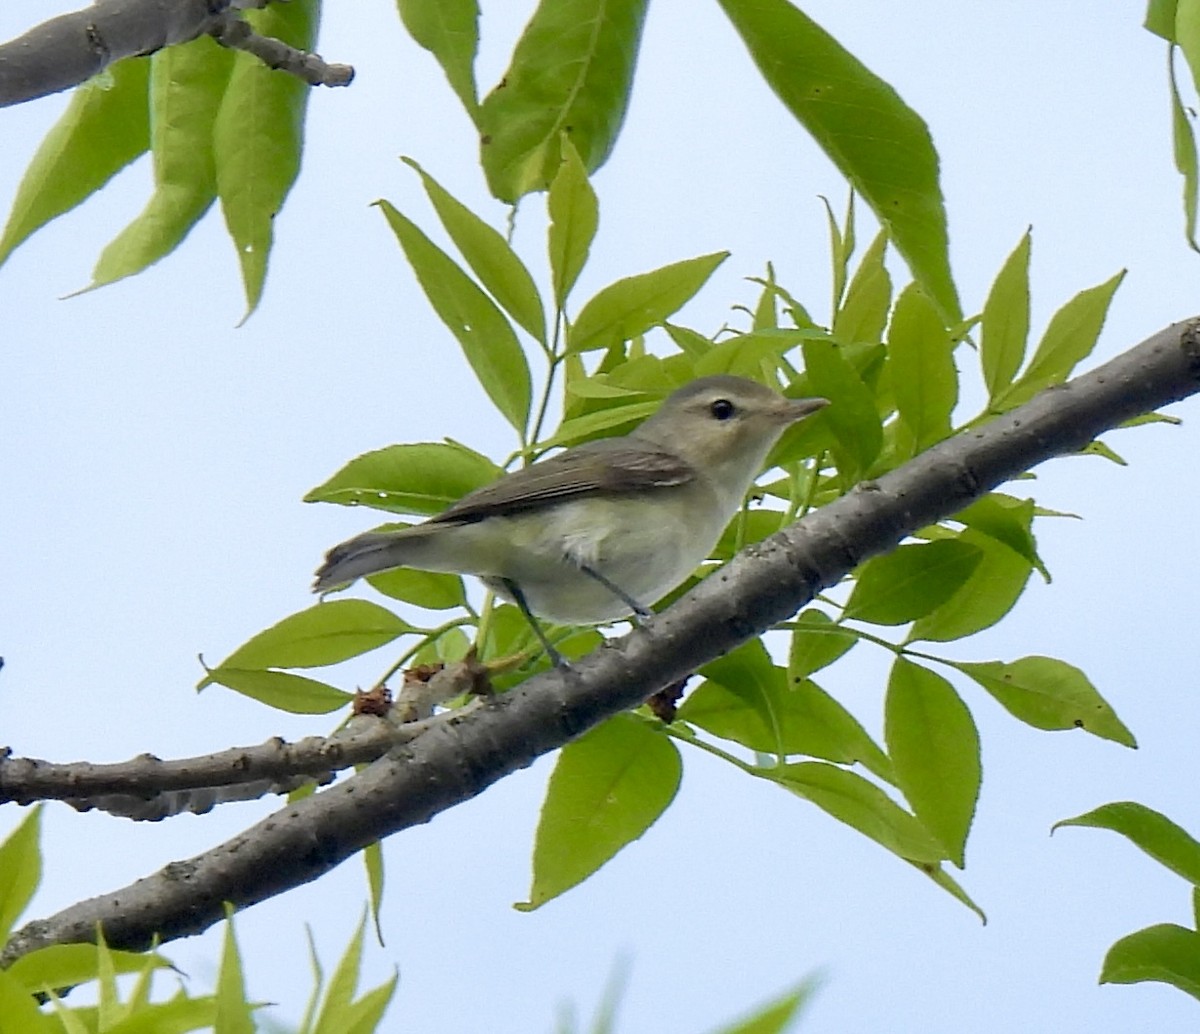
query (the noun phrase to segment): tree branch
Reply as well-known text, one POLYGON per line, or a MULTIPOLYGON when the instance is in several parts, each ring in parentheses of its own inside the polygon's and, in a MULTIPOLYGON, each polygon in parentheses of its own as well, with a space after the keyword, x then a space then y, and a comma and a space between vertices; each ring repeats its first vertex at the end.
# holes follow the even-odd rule
POLYGON ((209 33, 226 45, 249 50, 271 67, 283 69, 314 85, 345 85, 354 77, 349 65, 331 65, 280 42, 254 34, 233 11, 266 6, 269 0, 96 0, 90 7, 53 18, 0 47, 0 107, 21 103, 78 85, 124 57, 147 55, 171 45, 187 42, 209 33))
POLYGON ((835 584, 863 560, 891 548, 919 528, 955 513, 975 499, 1044 460, 1081 449, 1104 430, 1200 391, 1200 322, 1199 318, 1169 327, 1091 373, 1045 391, 1024 406, 940 443, 877 481, 867 482, 764 542, 751 547, 643 627, 595 651, 570 670, 544 673, 465 715, 453 714, 416 740, 386 755, 358 775, 287 807, 212 850, 166 868, 119 891, 81 902, 15 933, 0 958, 2 965, 45 945, 93 940, 98 922, 112 947, 145 949, 156 934, 165 940, 197 933, 223 918, 223 902, 243 908, 316 878, 377 839, 428 820, 656 691, 795 613, 821 589, 835 584))

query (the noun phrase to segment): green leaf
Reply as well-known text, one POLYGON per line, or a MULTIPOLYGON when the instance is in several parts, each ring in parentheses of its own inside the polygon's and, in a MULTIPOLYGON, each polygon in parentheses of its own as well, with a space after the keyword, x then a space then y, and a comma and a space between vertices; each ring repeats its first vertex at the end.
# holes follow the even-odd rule
MULTIPOLYGON (((55 944, 34 951, 17 959, 8 967, 7 972, 30 991, 71 987, 96 979, 100 970, 100 949, 94 944, 55 944)), ((153 969, 170 968, 170 962, 162 956, 122 951, 109 951, 109 960, 114 971, 121 974, 142 972, 148 965, 153 969)))
POLYGON ((416 443, 391 446, 360 455, 303 497, 305 502, 327 502, 351 506, 362 505, 389 512, 424 515, 437 514, 470 492, 495 480, 503 471, 486 457, 457 444, 435 443, 416 443))
POLYGON ((667 322, 663 322, 662 326, 672 341, 685 355, 694 360, 698 359, 714 347, 714 342, 695 330, 667 322))
POLYGON ((784 995, 756 1009, 753 1013, 730 1025, 721 1026, 714 1034, 784 1034, 792 1025, 818 988, 817 982, 809 977, 784 995))
POLYGON ((987 923, 987 916, 975 901, 970 897, 956 880, 939 864, 920 863, 912 862, 914 866, 926 875, 936 884, 977 915, 983 924, 987 923))
POLYGON ((597 229, 599 215, 596 195, 588 180, 587 171, 576 149, 564 134, 561 163, 550 184, 547 202, 550 221, 548 232, 548 248, 555 302, 559 311, 564 308, 567 298, 585 264, 597 229))
POLYGON ((1195 886, 1200 887, 1200 843, 1181 827, 1162 814, 1137 802, 1114 802, 1099 807, 1082 815, 1055 823, 1051 830, 1074 826, 1107 829, 1121 834, 1159 863, 1187 880, 1195 886))
POLYGON ((1175 28, 1177 0, 1149 0, 1144 26, 1149 31, 1171 42, 1175 40, 1175 28))
POLYGON ((360 922, 329 980, 320 1012, 312 1034, 341 1034, 346 1030, 345 1015, 354 999, 360 974, 365 925, 365 917, 360 922))
POLYGON ((59 1034, 64 1028, 52 1018, 43 1014, 39 1009, 35 998, 7 972, 0 970, 0 1020, 4 1034, 59 1034))
POLYGON ((219 684, 274 708, 296 714, 327 714, 344 707, 353 700, 353 695, 322 682, 288 672, 250 668, 244 669, 223 665, 210 673, 206 682, 219 684))
POLYGON ((816 609, 807 609, 797 617, 791 639, 788 664, 788 682, 806 678, 837 660, 855 646, 858 640, 853 633, 840 627, 824 612, 816 609))
POLYGON ((481 134, 481 161, 493 196, 510 203, 533 191, 545 189, 559 165, 561 134, 568 134, 588 170, 594 172, 608 158, 625 115, 647 0, 542 0, 515 47, 511 62, 499 85, 484 99, 477 118, 481 134))
POLYGON ((1192 115, 1185 106, 1179 92, 1174 66, 1175 52, 1173 48, 1169 50, 1169 79, 1172 113, 1173 157, 1177 170, 1183 178, 1182 198, 1185 216, 1185 236, 1190 247, 1194 250, 1200 250, 1196 238, 1198 185, 1200 178, 1198 170, 1195 134, 1192 125, 1192 115))
POLYGON ((413 158, 401 158, 420 175, 427 194, 445 229, 483 285, 510 316, 533 337, 545 345, 546 339, 545 320, 542 302, 532 276, 503 236, 446 191, 413 158))
POLYGON ((979 561, 964 583, 946 600, 933 610, 917 620, 909 634, 908 641, 926 640, 943 642, 960 639, 996 624, 1011 610, 1025 589, 1032 571, 1030 562, 1004 544, 983 533, 967 528, 956 539, 978 550, 979 561))
POLYGON ((886 780, 891 778, 891 766, 886 757, 854 717, 835 699, 810 679, 788 680, 782 669, 773 665, 760 640, 754 640, 700 670, 707 680, 689 695, 678 711, 678 719, 757 751, 781 756, 806 755, 844 764, 860 763, 886 780))
POLYGON ((1010 409, 1027 401, 1044 388, 1063 382, 1078 363, 1091 353, 1096 343, 1114 293, 1125 275, 1123 271, 1102 284, 1080 292, 1054 314, 1028 367, 1018 380, 993 400, 993 408, 1010 409))
POLYGON ((362 851, 362 855, 368 883, 370 913, 374 926, 377 939, 382 946, 384 942, 382 927, 381 909, 385 884, 385 869, 381 841, 376 840, 366 846, 362 851))
POLYGON ((255 1034, 256 1026, 253 1019, 251 1006, 247 1000, 241 959, 233 928, 232 915, 232 906, 226 904, 227 914, 222 954, 215 992, 217 1010, 215 1028, 223 1034, 255 1034))
POLYGON ((196 688, 202 688, 218 680, 228 670, 279 668, 305 668, 331 665, 373 650, 413 630, 411 626, 387 609, 368 601, 353 599, 325 601, 288 617, 253 637, 235 651, 216 669, 206 674, 196 688))
POLYGON ((881 452, 883 438, 882 429, 873 394, 840 348, 831 342, 819 340, 804 340, 802 344, 806 373, 812 393, 830 400, 831 405, 816 419, 832 430, 837 442, 834 452, 842 484, 847 489, 863 476, 881 452))
POLYGON ((568 342, 569 351, 578 353, 608 347, 618 342, 632 339, 669 318, 694 296, 729 254, 725 251, 673 263, 650 272, 621 279, 604 288, 585 304, 571 327, 568 342))
POLYGON ((891 278, 884 263, 888 240, 886 231, 880 231, 864 254, 846 292, 834 314, 832 336, 843 345, 861 342, 875 343, 881 341, 891 302, 893 286, 891 278))
POLYGON ((785 0, 721 0, 721 5, 746 44, 764 79, 873 210, 914 275, 950 322, 962 317, 949 265, 945 210, 940 186, 938 157, 925 123, 886 82, 877 77, 809 17, 785 0))
POLYGON ((772 373, 780 367, 780 358, 798 344, 809 339, 827 340, 823 333, 806 330, 782 329, 769 329, 734 335, 710 347, 694 360, 694 373, 696 377, 726 374, 761 379, 767 374, 772 373))
POLYGON ((41 877, 40 824, 42 809, 40 805, 34 807, 0 846, 0 943, 6 942, 18 917, 24 912, 40 882, 41 877))
POLYGON ((212 140, 215 120, 234 65, 234 53, 206 37, 184 44, 167 47, 152 55, 150 83, 151 144, 155 189, 145 208, 103 251, 92 274, 92 289, 138 273, 171 252, 212 205, 217 189, 212 140))
POLYGON ((902 545, 888 554, 870 559, 859 567, 855 586, 845 606, 844 618, 885 625, 900 625, 924 616, 950 599, 967 580, 980 562, 982 555, 978 547, 958 539, 942 539, 930 543, 902 545))
POLYGON ((407 568, 400 568, 368 576, 367 581, 378 591, 393 598, 431 610, 441 610, 450 609, 466 603, 466 596, 462 578, 457 575, 423 571, 407 568))
POLYGON ((890 673, 885 708, 885 738, 897 783, 917 817, 945 849, 950 860, 961 869, 965 864, 965 844, 977 803, 981 781, 980 744, 977 730, 969 710, 948 681, 934 672, 898 657, 890 673))
POLYGON ((1032 522, 1036 508, 1033 499, 1020 500, 1002 493, 993 492, 981 498, 955 515, 953 519, 1003 544, 1026 560, 1041 573, 1047 584, 1051 581, 1050 575, 1037 551, 1036 542, 1032 532, 1032 522))
POLYGON ((985 383, 990 399, 994 400, 1010 387, 1023 361, 1029 332, 1030 308, 1029 270, 1031 248, 1031 232, 1027 230, 1018 245, 1008 257, 992 285, 983 309, 981 325, 980 360, 985 383))
POLYGON ((496 305, 462 269, 415 225, 386 201, 378 201, 379 205, 403 249, 431 305, 457 340, 484 390, 500 412, 519 433, 523 433, 529 415, 531 387, 528 363, 512 327, 496 305))
POLYGON ((479 107, 474 72, 474 62, 478 47, 478 28, 479 12, 477 0, 397 0, 399 14, 407 31, 416 43, 431 53, 441 66, 451 86, 473 121, 477 121, 479 107))
POLYGON ((888 336, 889 368, 892 392, 901 421, 911 436, 913 446, 907 456, 915 455, 951 434, 951 415, 958 399, 958 376, 953 357, 953 344, 936 308, 916 283, 910 285, 900 294, 893 311, 888 336))
MULTIPOLYGON (((214 125, 212 144, 217 190, 226 224, 237 251, 247 303, 246 319, 256 309, 262 295, 273 238, 273 224, 299 171, 305 111, 312 88, 295 76, 279 73, 248 52, 238 51, 214 125)), ((295 0, 289 3, 243 13, 256 32, 305 51, 312 50, 316 34, 318 0, 295 0)))
POLYGON ((1042 656, 1029 656, 1007 664, 998 661, 980 662, 954 662, 954 667, 973 679, 1014 716, 1035 728, 1050 731, 1077 728, 1132 748, 1136 747, 1136 740, 1080 669, 1060 660, 1042 656))
POLYGON ((809 800, 843 823, 855 829, 902 858, 913 862, 935 863, 944 859, 947 854, 915 817, 902 809, 878 787, 857 774, 823 762, 804 762, 758 771, 765 778, 772 779, 799 796, 809 800))
POLYGON ((536 908, 586 879, 629 843, 641 836, 673 800, 681 779, 681 764, 677 749, 657 728, 632 715, 624 714, 612 718, 563 748, 549 783, 538 826, 533 856, 533 879, 528 902, 515 906, 523 911, 536 908))
POLYGON ((65 111, 39 147, 21 181, 0 242, 0 265, 6 260, 13 250, 41 227, 84 201, 150 146, 149 113, 147 103, 150 62, 144 58, 129 58, 113 64, 106 72, 77 87, 65 111))
POLYGON ((1167 983, 1200 1000, 1200 933, 1174 924, 1158 924, 1133 933, 1115 942, 1106 955, 1099 982, 1127 984, 1150 981, 1167 983))

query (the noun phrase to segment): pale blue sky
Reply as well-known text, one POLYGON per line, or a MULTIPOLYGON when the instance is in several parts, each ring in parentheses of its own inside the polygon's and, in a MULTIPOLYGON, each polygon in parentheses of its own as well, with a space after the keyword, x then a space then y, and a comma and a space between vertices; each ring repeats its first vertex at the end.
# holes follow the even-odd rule
MULTIPOLYGON (((217 661, 252 633, 309 604, 308 575, 326 547, 371 522, 364 512, 301 505, 300 496, 355 454, 387 443, 453 437, 502 457, 513 444, 422 296, 371 200, 384 195, 428 228, 435 223, 401 154, 412 155, 456 194, 501 224, 503 209, 486 201, 470 126, 430 58, 406 40, 390 4, 328 6, 322 54, 359 67, 353 87, 312 96, 305 170, 282 216, 264 304, 244 328, 233 254, 214 213, 177 254, 140 278, 66 302, 56 298, 85 284, 98 251, 143 204, 149 175, 143 162, 87 206, 29 241, 1 271, 0 546, 0 741, 33 756, 116 760, 146 750, 170 757, 328 729, 329 720, 288 718, 216 688, 196 696, 197 652, 217 661)), ((1032 587, 1008 621, 955 651, 974 660, 1048 653, 1084 667, 1140 739, 1137 753, 1078 734, 1041 734, 1017 724, 978 691, 964 690, 983 733, 985 782, 963 882, 992 919, 988 927, 893 857, 805 804, 689 754, 680 798, 660 823, 588 883, 530 916, 509 908, 527 892, 529 853, 548 761, 387 844, 386 948, 368 954, 371 983, 400 967, 401 986, 388 1029, 448 1034, 548 1032, 559 1000, 593 1004, 618 957, 632 962, 621 1031, 703 1032, 819 969, 827 982, 801 1030, 931 1032, 1180 1030, 1195 1025, 1195 1003, 1171 988, 1095 986, 1103 953, 1117 937, 1151 923, 1189 921, 1188 888, 1113 835, 1077 829, 1048 836, 1051 823, 1111 800, 1139 799, 1200 834, 1194 742, 1200 716, 1195 672, 1197 440, 1191 423, 1112 435, 1127 470, 1090 457, 1051 463, 1031 488, 1040 502, 1087 518, 1039 524, 1039 543, 1056 582, 1032 587)), ((1034 330, 1071 294, 1128 267, 1099 351, 1107 357, 1200 308, 1200 259, 1184 247, 1178 181, 1171 166, 1164 44, 1142 31, 1136 5, 820 0, 804 7, 926 117, 941 150, 956 276, 970 311, 1027 225, 1034 225, 1034 330)), ((844 185, 764 87, 715 4, 662 0, 652 5, 628 122, 611 162, 597 175, 602 228, 578 298, 623 275, 725 247, 733 252, 685 320, 712 331, 752 292, 739 281, 774 260, 780 280, 823 315, 828 282, 822 193, 842 204, 844 185)), ((51 805, 47 812, 47 873, 31 919, 216 844, 267 811, 260 803, 146 827, 51 805)), ((323 880, 239 917, 252 991, 295 1019, 307 990, 303 922, 310 922, 329 962, 357 924, 365 890, 355 861, 323 880)), ((0 112, 0 203, 7 206, 24 165, 63 97, 0 112)), ((884 659, 860 648, 826 685, 878 731, 884 659)), ((480 83, 491 85, 528 10, 484 14, 480 83)), ((169 954, 200 983, 217 952, 212 935, 172 945, 169 954)), ((544 255, 540 201, 528 201, 516 240, 531 265, 544 255)), ((45 2, 11 0, 0 9, 4 39, 51 13, 45 2)), ((344 678, 369 682, 387 662, 369 658, 344 678)))

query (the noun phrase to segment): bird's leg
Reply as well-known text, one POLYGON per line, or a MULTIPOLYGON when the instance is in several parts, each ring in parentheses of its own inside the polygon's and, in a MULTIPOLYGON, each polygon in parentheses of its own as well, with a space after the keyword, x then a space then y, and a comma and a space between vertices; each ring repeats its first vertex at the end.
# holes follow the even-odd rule
POLYGON ((631 608, 635 623, 640 625, 647 619, 653 616, 653 612, 631 596, 609 579, 593 568, 585 564, 580 564, 579 568, 581 572, 589 576, 598 582, 631 608))
POLYGON ((524 616, 527 620, 554 667, 559 668, 569 668, 570 664, 562 655, 549 641, 544 631, 529 608, 523 592, 514 580, 501 577, 500 581, 510 594, 524 616))

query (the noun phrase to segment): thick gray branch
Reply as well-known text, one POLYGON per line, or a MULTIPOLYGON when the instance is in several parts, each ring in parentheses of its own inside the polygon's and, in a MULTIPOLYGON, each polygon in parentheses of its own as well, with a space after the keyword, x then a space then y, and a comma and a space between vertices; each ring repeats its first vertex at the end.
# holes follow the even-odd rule
POLYGON ((751 547, 646 626, 593 652, 572 671, 541 674, 468 715, 454 716, 349 779, 283 809, 225 843, 110 894, 79 903, 46 920, 29 924, 13 937, 0 960, 6 962, 44 945, 91 940, 99 921, 111 946, 144 949, 157 932, 164 941, 200 932, 221 919, 225 900, 243 908, 316 878, 377 839, 428 820, 587 730, 795 613, 821 589, 833 585, 864 559, 892 548, 913 531, 952 514, 976 498, 1048 458, 1079 450, 1099 434, 1133 417, 1200 391, 1200 319, 1171 326, 1115 360, 1065 385, 1046 390, 1024 406, 944 442, 874 482, 866 483, 763 543, 751 547))
POLYGON ((307 55, 276 40, 269 40, 251 33, 233 10, 265 6, 268 0, 96 0, 90 7, 52 18, 8 43, 0 44, 0 106, 14 105, 78 85, 124 57, 150 54, 165 47, 212 34, 231 44, 254 52, 271 65, 301 76, 306 82, 342 86, 350 81, 354 71, 345 65, 327 65, 313 55, 307 55))

